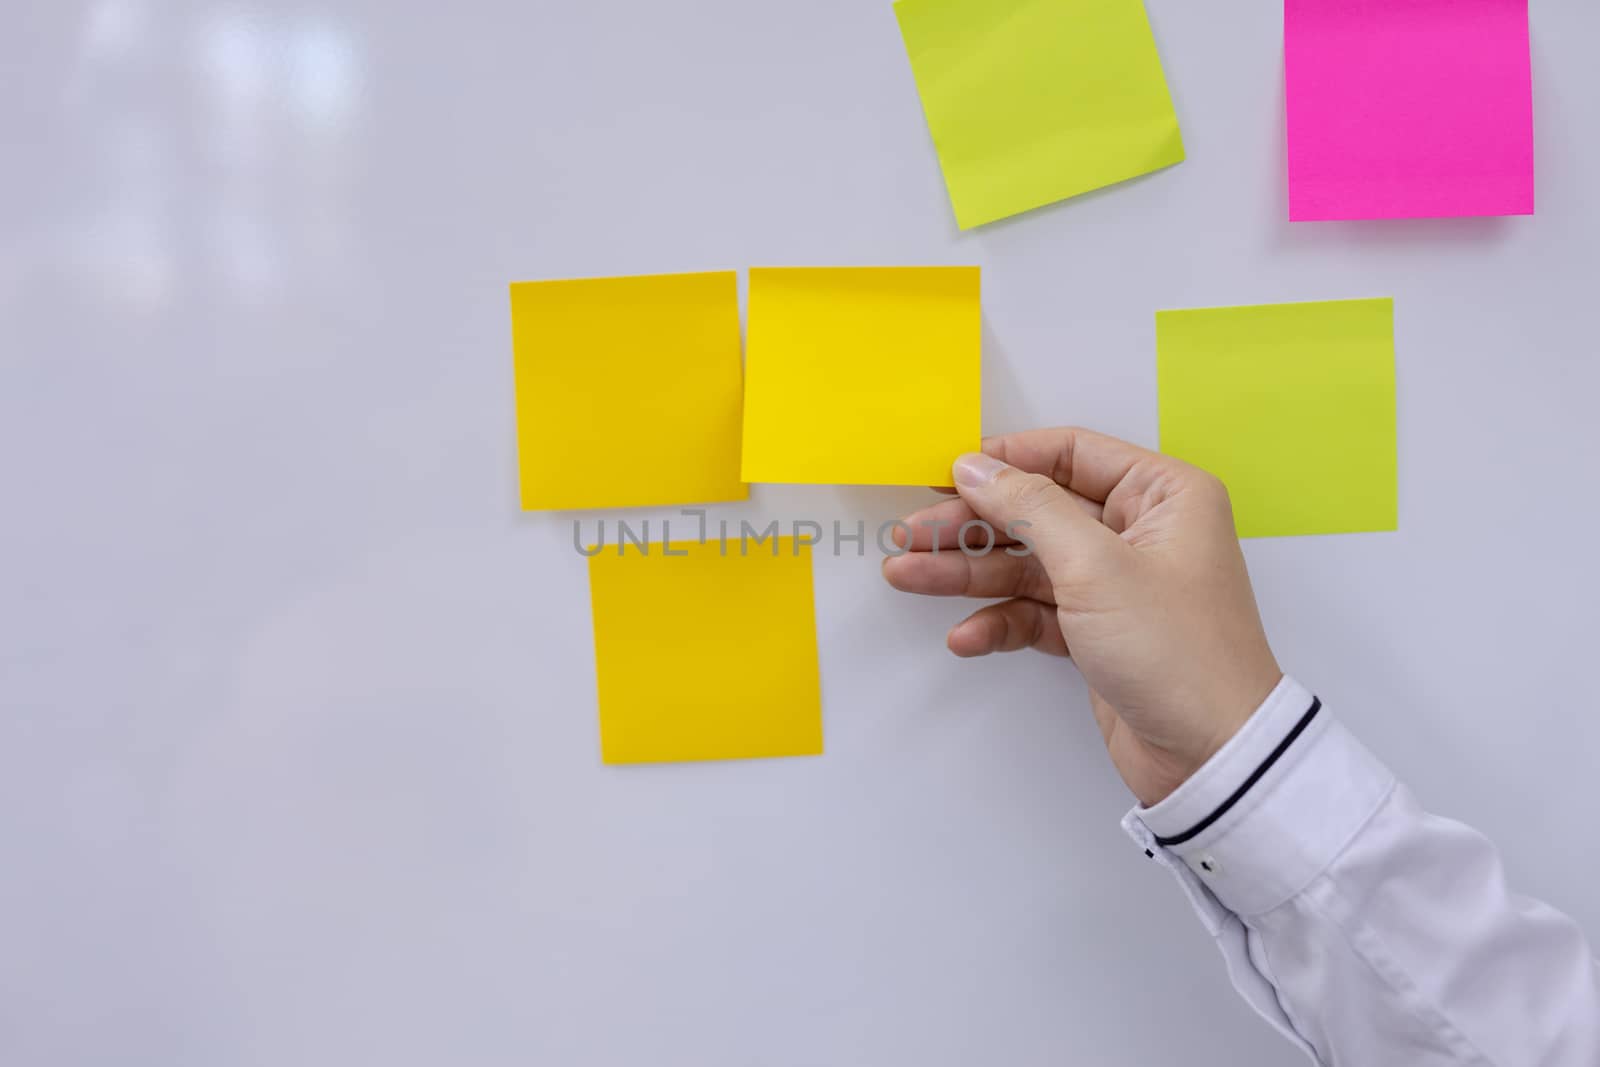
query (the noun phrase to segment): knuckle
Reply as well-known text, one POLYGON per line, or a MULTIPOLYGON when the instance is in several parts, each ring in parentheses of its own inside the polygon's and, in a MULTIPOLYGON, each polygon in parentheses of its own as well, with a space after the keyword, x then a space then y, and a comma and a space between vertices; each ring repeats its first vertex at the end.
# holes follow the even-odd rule
POLYGON ((1014 580, 1010 596, 1045 601, 1054 600, 1054 590, 1051 576, 1036 556, 1030 555, 1019 560, 1020 565, 1014 566, 1014 580))
POLYGON ((1221 478, 1209 472, 1196 469, 1194 478, 1188 487, 1202 503, 1205 511, 1220 524, 1225 524, 1230 531, 1234 528, 1233 510, 1230 492, 1221 478))
POLYGON ((1025 647, 1036 647, 1042 643, 1046 635, 1045 624, 1045 612, 1025 605, 1023 609, 1027 612, 1028 620, 1028 631, 1025 647))
POLYGON ((1228 505, 1229 498, 1226 484, 1217 476, 1204 468, 1176 461, 1160 481, 1165 483, 1165 491, 1167 495, 1177 492, 1186 492, 1214 504, 1228 505))
POLYGON ((1206 497, 1223 510, 1231 510, 1231 498, 1228 488, 1221 478, 1209 472, 1202 472, 1202 486, 1206 497))
POLYGON ((1010 504, 1015 511, 1024 514, 1036 513, 1050 506, 1060 493, 1059 487, 1047 476, 1036 474, 1027 474, 1015 478, 1007 489, 1010 504))

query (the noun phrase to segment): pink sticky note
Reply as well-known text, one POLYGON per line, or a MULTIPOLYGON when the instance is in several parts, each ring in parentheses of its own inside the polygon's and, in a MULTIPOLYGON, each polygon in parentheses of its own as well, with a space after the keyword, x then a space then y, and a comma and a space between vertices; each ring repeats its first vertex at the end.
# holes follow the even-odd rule
POLYGON ((1285 64, 1290 218, 1294 221, 1345 219, 1532 214, 1535 206, 1530 55, 1527 0, 1285 0, 1285 64))

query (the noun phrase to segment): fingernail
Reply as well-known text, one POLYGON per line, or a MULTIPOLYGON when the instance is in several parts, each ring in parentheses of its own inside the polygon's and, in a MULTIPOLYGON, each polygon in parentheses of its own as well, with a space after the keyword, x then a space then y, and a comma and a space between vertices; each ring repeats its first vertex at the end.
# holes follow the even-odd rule
POLYGON ((992 457, 982 453, 971 453, 963 455, 956 460, 952 469, 955 482, 959 485, 970 487, 979 487, 992 482, 999 473, 1006 468, 1006 464, 992 457))

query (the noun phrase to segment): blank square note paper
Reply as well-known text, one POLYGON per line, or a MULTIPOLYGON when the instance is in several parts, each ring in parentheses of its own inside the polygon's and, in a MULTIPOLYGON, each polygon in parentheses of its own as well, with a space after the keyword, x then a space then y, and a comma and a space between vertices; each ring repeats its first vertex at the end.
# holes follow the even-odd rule
POLYGON ((522 504, 528 510, 657 506, 747 499, 748 491, 738 476, 742 384, 736 274, 725 272, 512 283, 510 287, 522 504))
POLYGON ((759 268, 751 270, 742 475, 746 482, 951 485, 951 462, 961 454, 977 450, 981 442, 981 336, 980 275, 977 267, 921 267, 917 268, 759 268))
POLYGON ((612 546, 589 559, 603 761, 610 764, 768 757, 821 754, 823 743, 810 548, 790 537, 742 543, 731 538, 727 541, 687 542, 650 546, 647 556, 631 543, 622 555, 612 546))
POLYGON ((1181 135, 1142 0, 898 0, 895 10, 959 228, 968 229, 1175 164, 1185 158, 1181 135))
POLYGON ((1392 530, 1397 526, 1396 423, 1392 300, 1374 299, 1157 312, 1160 448, 1220 476, 1230 491, 1239 536, 1254 537, 1392 530))
POLYGON ((1534 166, 1528 0, 1285 0, 1285 64, 1290 218, 1294 221, 1528 214, 1534 213, 1534 166))

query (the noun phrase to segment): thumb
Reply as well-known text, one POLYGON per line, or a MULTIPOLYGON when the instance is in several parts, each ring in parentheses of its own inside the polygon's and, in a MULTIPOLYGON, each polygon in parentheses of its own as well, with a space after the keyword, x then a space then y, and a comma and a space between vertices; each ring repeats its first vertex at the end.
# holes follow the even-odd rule
POLYGON ((1066 489, 1047 476, 1020 470, 984 453, 970 453, 957 458, 952 470, 956 491, 972 510, 1000 533, 1016 538, 1035 553, 1054 584, 1058 586, 1076 573, 1103 564, 1122 541, 1074 500, 1066 489))

